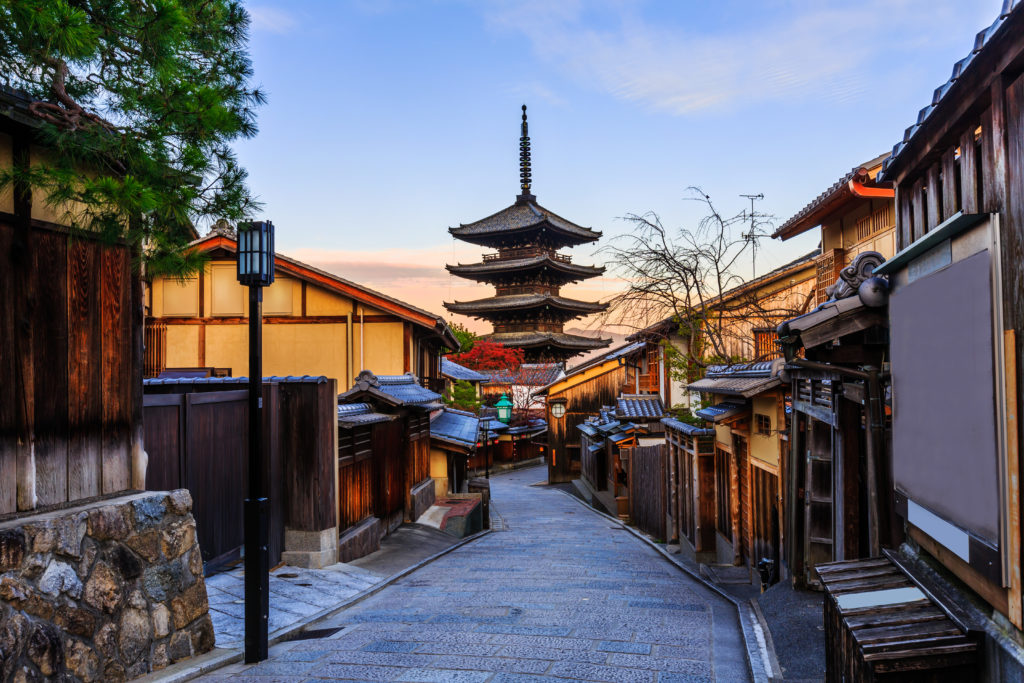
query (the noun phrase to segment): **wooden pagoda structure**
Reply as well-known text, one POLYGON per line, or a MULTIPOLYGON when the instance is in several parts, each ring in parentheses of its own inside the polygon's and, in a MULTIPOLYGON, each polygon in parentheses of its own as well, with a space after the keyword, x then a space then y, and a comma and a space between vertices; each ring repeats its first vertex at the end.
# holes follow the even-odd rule
POLYGON ((610 340, 564 333, 564 323, 606 309, 606 304, 582 301, 560 296, 561 286, 601 275, 605 268, 572 263, 570 255, 559 253, 560 249, 598 241, 602 233, 575 224, 538 205, 531 189, 530 145, 524 104, 520 140, 520 165, 521 191, 513 205, 478 221, 448 229, 456 239, 497 250, 484 255, 480 263, 445 266, 453 275, 494 285, 496 292, 494 296, 476 301, 444 303, 447 310, 492 322, 493 332, 486 339, 524 350, 527 362, 562 362, 580 353, 610 345, 610 340))

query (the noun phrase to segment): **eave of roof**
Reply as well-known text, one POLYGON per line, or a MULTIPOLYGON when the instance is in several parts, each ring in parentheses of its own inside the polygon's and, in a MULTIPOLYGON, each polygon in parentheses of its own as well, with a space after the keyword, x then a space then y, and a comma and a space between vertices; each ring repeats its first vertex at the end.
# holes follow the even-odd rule
POLYGON ((446 309, 455 313, 468 314, 528 310, 540 308, 549 308, 585 313, 594 313, 604 311, 609 307, 607 303, 581 301, 564 297, 541 294, 520 294, 514 295, 497 296, 466 302, 447 302, 443 304, 446 309))
MULTIPOLYGON (((443 318, 389 296, 314 267, 277 252, 275 256, 275 267, 294 277, 323 287, 381 309, 432 331, 440 336, 448 348, 455 349, 459 348, 459 342, 443 318)), ((237 254, 237 241, 220 233, 211 233, 204 237, 192 242, 190 246, 203 252, 208 252, 219 248, 237 254)))
POLYGON ((687 389, 698 392, 749 398, 778 387, 782 385, 781 379, 777 376, 770 377, 752 377, 706 378, 687 385, 687 389))
POLYGON ((870 183, 870 171, 880 166, 889 155, 888 151, 871 160, 856 166, 780 226, 771 236, 785 240, 805 232, 819 225, 829 216, 850 200, 861 199, 854 192, 851 182, 870 183))
POLYGON ((499 260, 470 264, 446 265, 446 269, 451 273, 457 276, 485 281, 493 275, 508 272, 520 273, 525 271, 547 269, 560 272, 578 279, 586 279, 599 276, 605 272, 605 266, 589 266, 552 259, 548 254, 534 257, 519 259, 499 260))
POLYGON ((715 434, 715 430, 711 428, 707 428, 697 427, 674 418, 662 418, 661 423, 670 428, 681 432, 690 436, 711 436, 715 434))
POLYGON ((598 240, 602 233, 576 224, 563 218, 532 201, 527 201, 520 198, 514 204, 480 220, 448 229, 451 235, 468 242, 485 245, 494 237, 528 232, 540 228, 550 228, 554 231, 563 235, 569 244, 582 244, 598 240))
POLYGON ((956 122, 976 104, 974 93, 986 89, 993 78, 1001 78, 1004 67, 1019 59, 1024 50, 1024 42, 1020 41, 1024 33, 1024 3, 1020 0, 1004 0, 1001 11, 992 24, 978 32, 971 52, 954 64, 950 78, 934 91, 931 103, 919 111, 916 122, 907 128, 901 141, 894 145, 891 155, 884 165, 879 177, 896 182, 901 174, 917 165, 920 159, 930 152, 930 140, 942 122, 956 122))
POLYGON ((610 344, 611 340, 559 333, 549 332, 515 332, 511 333, 492 333, 481 338, 516 348, 534 348, 548 345, 569 350, 585 350, 601 348, 610 344))
POLYGON ((483 382, 488 381, 489 375, 478 372, 465 367, 445 357, 441 357, 441 372, 442 376, 455 380, 459 380, 473 382, 483 382))

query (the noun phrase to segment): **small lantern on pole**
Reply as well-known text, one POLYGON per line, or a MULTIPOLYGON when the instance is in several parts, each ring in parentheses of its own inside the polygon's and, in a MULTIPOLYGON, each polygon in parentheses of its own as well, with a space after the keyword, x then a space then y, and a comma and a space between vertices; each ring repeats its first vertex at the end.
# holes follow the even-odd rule
POLYGON ((508 424, 511 420, 511 414, 513 405, 505 393, 501 397, 495 405, 497 412, 497 419, 504 424, 508 424))
POLYGON ((244 630, 245 662, 250 663, 266 660, 268 654, 269 584, 268 522, 269 504, 267 493, 267 468, 263 452, 262 395, 262 289, 274 282, 274 229, 270 220, 238 224, 237 278, 240 284, 249 288, 249 432, 250 454, 248 468, 248 494, 244 503, 244 532, 245 562, 244 587, 244 630))

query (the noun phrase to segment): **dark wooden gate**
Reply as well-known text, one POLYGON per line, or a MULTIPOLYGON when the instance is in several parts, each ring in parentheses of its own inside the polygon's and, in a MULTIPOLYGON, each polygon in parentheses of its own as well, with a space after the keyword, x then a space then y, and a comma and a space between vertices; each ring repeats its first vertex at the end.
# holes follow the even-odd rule
POLYGON ((775 568, 779 566, 779 536, 780 524, 778 506, 778 476, 760 467, 751 465, 752 521, 752 548, 750 558, 751 563, 755 565, 763 558, 773 560, 775 568))
POLYGON ((667 473, 665 449, 663 445, 633 447, 629 452, 629 470, 628 475, 630 514, 631 519, 637 527, 658 539, 662 540, 666 539, 667 497, 667 473))
MULTIPOLYGON (((202 556, 208 572, 238 558, 244 540, 243 503, 246 493, 248 458, 248 428, 247 391, 243 389, 197 393, 180 393, 146 394, 144 398, 145 443, 149 459, 146 477, 146 490, 190 489, 193 500, 193 514, 202 556)), ((282 481, 278 451, 273 440, 264 438, 270 467, 271 503, 269 552, 271 565, 279 563, 283 546, 282 481)), ((269 384, 265 389, 264 410, 269 414, 275 413, 277 389, 269 384)))
POLYGON ((374 429, 372 439, 372 448, 374 455, 375 470, 374 475, 377 485, 375 500, 376 507, 375 514, 387 523, 396 515, 401 518, 405 502, 405 457, 406 445, 405 420, 398 419, 374 429))

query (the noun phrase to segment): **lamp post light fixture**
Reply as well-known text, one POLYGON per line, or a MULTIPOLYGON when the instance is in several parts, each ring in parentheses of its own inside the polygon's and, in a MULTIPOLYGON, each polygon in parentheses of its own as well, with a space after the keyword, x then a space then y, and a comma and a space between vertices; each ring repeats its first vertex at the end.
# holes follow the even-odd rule
POLYGON ((270 220, 238 224, 237 279, 243 285, 249 288, 249 432, 248 493, 244 503, 244 535, 245 559, 244 586, 244 627, 245 663, 253 663, 267 659, 268 652, 269 579, 267 469, 263 449, 262 396, 262 289, 274 282, 274 229, 270 220))
POLYGON ((502 423, 507 424, 510 422, 513 405, 505 393, 501 397, 495 405, 497 412, 497 419, 502 423))

